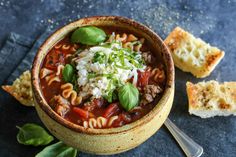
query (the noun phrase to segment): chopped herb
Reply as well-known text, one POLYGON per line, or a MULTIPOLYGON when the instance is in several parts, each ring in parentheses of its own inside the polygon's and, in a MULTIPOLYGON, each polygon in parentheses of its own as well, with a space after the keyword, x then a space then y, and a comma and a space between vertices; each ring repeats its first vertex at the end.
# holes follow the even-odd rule
POLYGON ((106 55, 102 52, 98 51, 100 52, 97 52, 95 53, 92 61, 93 63, 97 62, 101 64, 105 62, 106 62, 106 55))

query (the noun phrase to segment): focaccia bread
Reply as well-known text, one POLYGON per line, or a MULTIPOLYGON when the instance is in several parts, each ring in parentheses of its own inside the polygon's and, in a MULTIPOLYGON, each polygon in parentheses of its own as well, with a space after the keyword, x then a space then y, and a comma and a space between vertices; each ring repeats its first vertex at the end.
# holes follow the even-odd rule
POLYGON ((13 96, 22 104, 26 106, 34 106, 32 93, 31 80, 31 75, 29 70, 27 70, 18 78, 14 81, 12 85, 3 85, 2 88, 13 96))
POLYGON ((208 44, 199 38, 194 37, 193 35, 187 32, 179 27, 176 27, 169 35, 165 40, 165 43, 169 48, 171 52, 174 62, 175 66, 186 72, 190 72, 195 76, 198 78, 202 78, 208 76, 213 71, 216 66, 224 56, 224 52, 221 50, 215 47, 213 47, 208 44))
POLYGON ((195 84, 188 82, 186 84, 186 88, 188 97, 189 107, 189 113, 192 114, 199 116, 202 118, 207 118, 215 116, 223 116, 236 115, 236 82, 227 82, 221 83, 221 84, 215 81, 209 81, 207 82, 202 82, 195 84))

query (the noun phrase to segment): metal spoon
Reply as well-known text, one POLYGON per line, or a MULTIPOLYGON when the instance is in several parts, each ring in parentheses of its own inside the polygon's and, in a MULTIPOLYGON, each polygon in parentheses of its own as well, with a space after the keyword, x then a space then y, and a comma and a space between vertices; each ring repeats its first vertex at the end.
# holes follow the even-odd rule
POLYGON ((168 117, 164 123, 165 125, 171 133, 175 139, 179 144, 182 149, 183 150, 187 157, 199 157, 201 156, 203 152, 203 148, 195 142, 188 136, 183 132, 182 132, 168 117))

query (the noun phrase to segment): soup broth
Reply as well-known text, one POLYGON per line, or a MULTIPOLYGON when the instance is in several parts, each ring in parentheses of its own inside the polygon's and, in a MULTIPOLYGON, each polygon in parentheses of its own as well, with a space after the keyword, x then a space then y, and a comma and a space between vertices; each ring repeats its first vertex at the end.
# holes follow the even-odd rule
POLYGON ((105 41, 95 45, 89 45, 71 42, 71 33, 53 46, 46 56, 41 67, 40 78, 41 89, 46 100, 55 112, 67 120, 76 124, 89 128, 104 128, 119 127, 137 120, 147 114, 158 102, 161 97, 165 87, 166 77, 164 65, 159 56, 155 56, 151 46, 145 39, 139 36, 134 33, 117 28, 103 27, 101 29, 105 32, 107 36, 105 41))

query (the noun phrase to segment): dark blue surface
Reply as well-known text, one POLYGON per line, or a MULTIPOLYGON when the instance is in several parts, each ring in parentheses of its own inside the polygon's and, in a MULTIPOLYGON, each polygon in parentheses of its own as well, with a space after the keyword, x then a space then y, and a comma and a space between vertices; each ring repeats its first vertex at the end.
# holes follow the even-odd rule
MULTIPOLYGON (((56 28, 78 18, 95 15, 117 15, 129 17, 147 25, 151 28, 164 39, 175 26, 180 26, 191 32, 195 35, 220 48, 225 51, 225 57, 212 74, 204 80, 215 79, 219 81, 236 81, 235 67, 236 57, 236 24, 235 20, 236 14, 236 1, 222 1, 218 0, 206 1, 188 1, 182 0, 176 1, 172 0, 162 1, 155 1, 151 0, 147 1, 142 0, 132 1, 121 1, 101 0, 97 1, 87 0, 82 1, 46 0, 37 1, 17 0, 0 0, 0 45, 3 46, 9 33, 13 31, 30 39, 29 44, 42 34, 46 27, 56 28)), ((198 82, 203 80, 194 78, 191 74, 185 73, 176 68, 176 90, 175 99, 170 116, 171 120, 204 148, 204 152, 203 156, 218 157, 234 157, 236 153, 236 117, 218 117, 207 119, 202 119, 188 114, 185 86, 186 81, 198 82)), ((44 147, 37 148, 18 144, 15 137, 17 133, 16 125, 20 125, 29 122, 41 123, 34 109, 21 106, 16 100, 1 90, 0 93, 0 156, 19 157, 28 157, 33 156, 44 147)), ((121 157, 166 156, 184 156, 180 148, 168 132, 164 126, 155 135, 143 144, 135 149, 115 156, 121 157)), ((9 71, 13 72, 15 67, 19 64, 14 61, 10 62, 4 59, 7 63, 5 67, 1 65, 1 69, 5 68, 0 77, 4 78, 9 75, 9 71)), ((24 54, 26 50, 30 49, 28 45, 24 45, 18 48, 18 54, 10 54, 11 49, 7 58, 11 58, 20 59, 17 55, 24 54)), ((93 156, 81 152, 79 156, 86 157, 93 156)), ((34 49, 39 45, 37 45, 29 52, 34 52, 34 49)), ((16 75, 18 70, 15 70, 15 74, 12 78, 16 75)), ((28 55, 30 59, 33 56, 28 55)), ((19 69, 23 66, 20 64, 19 69)))

